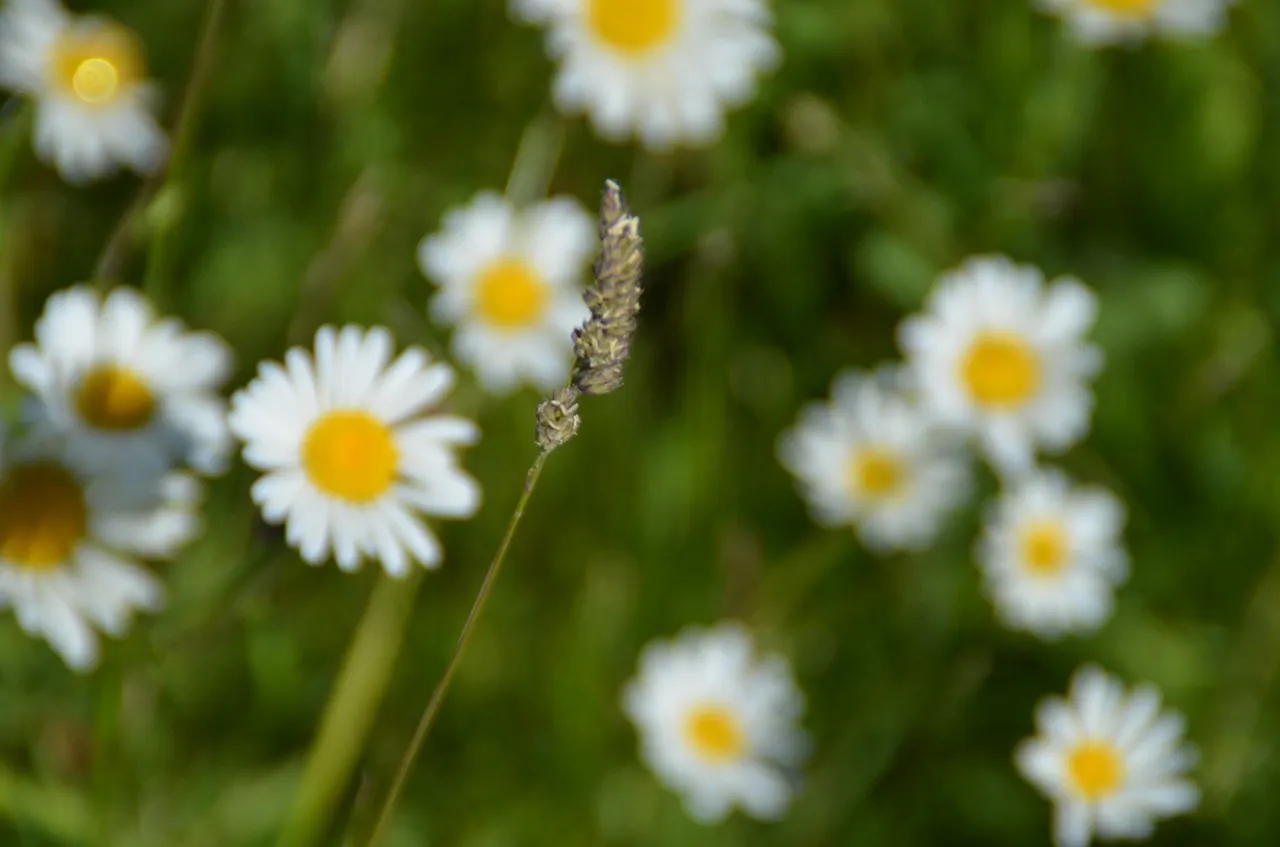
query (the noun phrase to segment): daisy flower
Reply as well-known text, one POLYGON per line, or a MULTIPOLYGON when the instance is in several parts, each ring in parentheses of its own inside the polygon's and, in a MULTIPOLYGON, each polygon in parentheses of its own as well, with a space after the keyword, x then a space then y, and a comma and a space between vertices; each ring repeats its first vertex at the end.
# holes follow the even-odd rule
POLYGON ((63 439, 44 434, 18 441, 0 459, 0 606, 12 609, 22 630, 46 640, 74 670, 88 670, 98 659, 97 629, 117 638, 127 632, 134 610, 156 611, 162 604, 164 593, 161 583, 138 563, 138 558, 161 559, 173 556, 198 533, 199 481, 187 474, 171 474, 139 484, 140 476, 92 475, 69 459, 63 439))
POLYGON ((286 538, 309 564, 321 564, 332 553, 342 571, 356 571, 365 556, 377 558, 390 576, 405 576, 411 560, 432 568, 441 561, 441 545, 417 514, 464 519, 474 514, 480 503, 479 485, 457 466, 453 449, 478 441, 479 429, 467 419, 435 413, 452 386, 454 373, 446 364, 432 363, 426 351, 412 347, 390 362, 394 342, 387 328, 323 327, 317 332, 314 355, 297 347, 286 352, 285 363, 263 362, 254 381, 233 396, 229 425, 244 444, 245 463, 266 473, 253 484, 251 494, 269 523, 285 525, 286 538))
POLYGON ((483 386, 493 394, 507 393, 524 380, 547 392, 565 384, 573 359, 572 332, 589 314, 581 298, 580 278, 597 247, 594 218, 576 201, 560 197, 517 211, 497 193, 483 191, 469 205, 445 214, 442 230, 423 239, 417 252, 421 270, 440 287, 430 304, 433 317, 442 324, 456 325, 451 348, 456 358, 473 368, 483 386))
POLYGON ((63 10, 55 0, 9 0, 0 17, 0 84, 36 100, 34 138, 36 151, 42 160, 53 164, 67 182, 80 183, 112 174, 121 163, 142 174, 154 170, 165 157, 167 142, 151 113, 156 91, 146 79, 142 49, 133 33, 115 22, 99 16, 75 17, 63 10))
POLYGON ((1018 265, 1002 256, 972 258, 958 269, 943 276, 928 299, 925 314, 908 318, 899 328, 899 341, 920 389, 922 402, 945 424, 976 435, 996 469, 1006 474, 1030 469, 1037 446, 1059 452, 1083 437, 1088 428, 1094 400, 1087 384, 1102 367, 1102 352, 1082 338, 1096 320, 1097 297, 1075 278, 1061 278, 1046 287, 1041 272, 1032 266, 1018 265))
POLYGON ((1227 9, 1235 0, 1037 0, 1037 5, 1046 12, 1065 18, 1073 34, 1085 45, 1100 45, 1136 42, 1153 33, 1163 33, 1175 37, 1201 38, 1213 35, 1225 25, 1227 9))
POLYGON ((808 740, 796 724, 804 702, 793 681, 787 664, 781 656, 756 657, 749 633, 738 624, 723 623, 711 630, 688 629, 674 641, 652 643, 642 653, 637 676, 626 685, 623 699, 625 712, 640 732, 643 756, 662 781, 682 795, 689 814, 700 823, 713 823, 725 818, 735 804, 757 819, 776 819, 784 814, 792 796, 797 767, 807 752, 808 740))
POLYGON ((939 432, 932 419, 921 412, 889 371, 874 377, 857 371, 844 371, 833 381, 830 402, 810 405, 803 409, 795 427, 780 436, 777 451, 781 463, 794 475, 816 521, 824 526, 854 525, 866 545, 878 551, 923 548, 933 540, 945 515, 964 497, 968 487, 968 465, 953 439, 939 432))
POLYGON ((746 103, 754 94, 757 76, 776 67, 781 52, 771 35, 772 16, 763 0, 512 0, 515 17, 546 26, 548 52, 561 63, 553 87, 553 99, 564 112, 587 112, 600 136, 617 142, 635 133, 648 148, 667 148, 678 143, 709 144, 722 133, 724 109, 746 103))
POLYGON ((231 374, 232 352, 221 339, 209 332, 189 332, 176 318, 157 318, 150 304, 136 291, 120 286, 103 298, 89 286, 78 286, 51 295, 35 328, 35 343, 18 344, 10 353, 10 368, 16 380, 33 393, 25 408, 26 418, 67 432, 74 459, 100 471, 140 469, 153 476, 183 461, 204 474, 224 471, 232 443, 225 419, 225 402, 216 392, 231 374))
POLYGON ((1129 694, 1117 679, 1090 665, 1077 671, 1072 680, 1068 700, 1053 696, 1041 702, 1036 713, 1037 736, 1022 742, 1014 755, 1019 771, 1055 804, 1054 843, 1057 847, 1087 847, 1095 832, 1100 839, 1149 839, 1155 820, 1189 812, 1199 804, 1199 789, 1183 775, 1196 761, 1195 749, 1181 743, 1185 724, 1178 713, 1161 713, 1161 697, 1151 685, 1139 686, 1129 694))
POLYGON ((1089 632, 1097 629, 1111 614, 1113 589, 1127 578, 1127 557, 1120 538, 1125 517, 1124 506, 1114 495, 1100 488, 1073 487, 1062 473, 1048 469, 1023 478, 1001 495, 991 510, 976 554, 985 578, 987 591, 1006 625, 1052 639, 1069 632, 1089 632))

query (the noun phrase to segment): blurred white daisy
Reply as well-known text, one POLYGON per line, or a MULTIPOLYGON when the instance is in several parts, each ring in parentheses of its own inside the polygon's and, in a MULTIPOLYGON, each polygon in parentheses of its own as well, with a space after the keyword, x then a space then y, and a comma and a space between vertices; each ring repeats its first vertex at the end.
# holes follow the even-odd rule
POLYGON ((475 443, 480 433, 474 422, 435 412, 451 388, 455 374, 446 364, 433 363, 422 349, 410 348, 392 362, 393 339, 387 328, 323 327, 317 332, 314 355, 298 347, 287 351, 284 364, 262 362, 256 379, 232 397, 231 429, 244 443, 245 463, 266 473, 253 484, 251 494, 269 523, 285 524, 286 538, 310 564, 321 564, 332 552, 341 570, 357 570, 365 556, 376 558, 392 577, 407 574, 411 560, 433 568, 442 560, 440 543, 418 515, 465 519, 474 514, 480 503, 480 487, 456 464, 455 447, 475 443))
POLYGON ((142 50, 133 32, 100 16, 76 17, 63 10, 56 0, 9 0, 0 16, 0 84, 36 100, 34 142, 39 158, 54 165, 67 182, 80 183, 113 173, 121 163, 141 173, 151 172, 163 161, 168 143, 151 114, 156 90, 146 79, 142 50))
POLYGON ((99 659, 95 629, 119 638, 127 631, 134 610, 156 611, 162 604, 164 593, 161 583, 137 562, 138 558, 159 559, 171 557, 198 533, 200 485, 193 476, 177 473, 146 480, 141 475, 91 474, 68 459, 62 440, 43 435, 14 443, 0 462, 0 607, 11 607, 21 627, 29 634, 44 638, 74 670, 87 670, 99 659))
POLYGON ((444 325, 456 325, 451 348, 458 360, 473 368, 485 389, 496 394, 506 393, 525 380, 546 392, 565 384, 573 359, 571 332, 588 316, 580 284, 581 276, 597 247, 594 218, 575 200, 556 197, 518 212, 497 193, 482 192, 468 205, 445 214, 441 231, 422 239, 417 256, 423 273, 438 284, 439 290, 430 303, 433 317, 444 325))
POLYGON ((1225 24, 1227 9, 1235 0, 1035 0, 1040 8, 1065 19, 1074 35, 1084 44, 1101 45, 1139 41, 1150 34, 1159 33, 1182 38, 1206 37, 1220 30, 1225 24))
POLYGON ((833 380, 830 403, 814 403, 802 410, 795 428, 784 433, 778 441, 778 455, 783 466, 796 476, 814 519, 824 526, 854 525, 867 547, 877 550, 924 548, 933 540, 945 515, 961 501, 968 490, 968 466, 953 438, 938 430, 932 418, 922 413, 895 375, 885 370, 876 376, 848 370, 833 380))
POLYGON ((1036 445, 1051 451, 1060 451, 1086 435, 1094 402, 1088 383, 1102 367, 1102 352, 1083 339, 1097 317, 1097 298, 1075 278, 1059 278, 1046 288, 1041 271, 996 255, 969 259, 959 269, 942 276, 926 303, 925 314, 908 318, 899 328, 899 341, 920 389, 922 402, 946 425, 975 434, 995 468, 1004 473, 1026 471, 1033 465, 1036 445))
POLYGON ((136 291, 119 286, 103 298, 89 286, 77 286, 51 295, 35 328, 35 343, 18 344, 10 353, 10 367, 16 379, 35 395, 24 408, 29 422, 67 431, 73 458, 97 470, 139 470, 156 475, 183 461, 204 474, 224 471, 231 446, 224 401, 217 393, 232 369, 232 351, 218 336, 208 332, 189 332, 176 318, 157 318, 150 304, 136 291))
POLYGON ((754 95, 758 75, 775 68, 781 54, 771 34, 772 17, 764 0, 512 0, 513 13, 518 19, 546 26, 548 52, 561 63, 552 91, 556 103, 564 112, 588 112, 599 135, 617 142, 635 133, 648 148, 666 148, 679 143, 708 144, 722 134, 724 109, 743 104, 754 95))
POLYGON ((652 642, 642 653, 637 676, 624 687, 624 710, 640 732, 643 756, 662 781, 682 795, 690 816, 702 823, 714 823, 726 817, 735 804, 757 819, 777 819, 785 813, 794 790, 798 767, 808 750, 808 739, 796 725, 803 708, 803 697, 794 684, 786 661, 780 656, 756 657, 749 632, 736 623, 723 623, 711 630, 688 629, 673 641, 652 642))
POLYGON ((1124 506, 1114 495, 1098 487, 1073 487, 1065 476, 1056 470, 1045 470, 1022 478, 999 497, 990 512, 976 555, 985 577, 987 591, 1003 621, 1012 628, 1026 630, 1045 638, 1055 638, 1069 632, 1089 632, 1098 628, 1112 613, 1114 588, 1127 578, 1128 562, 1120 538, 1125 518, 1124 506))
POLYGON ((1199 790, 1184 774, 1196 761, 1195 749, 1182 743, 1185 722, 1176 712, 1161 713, 1161 698, 1156 688, 1145 684, 1128 693, 1117 679, 1090 665, 1075 672, 1067 701, 1055 696, 1042 701, 1036 712, 1037 737, 1022 741, 1014 756, 1019 770, 1055 805, 1054 844, 1058 847, 1085 847, 1095 834, 1102 840, 1150 838, 1155 820, 1192 811, 1199 803, 1199 790))

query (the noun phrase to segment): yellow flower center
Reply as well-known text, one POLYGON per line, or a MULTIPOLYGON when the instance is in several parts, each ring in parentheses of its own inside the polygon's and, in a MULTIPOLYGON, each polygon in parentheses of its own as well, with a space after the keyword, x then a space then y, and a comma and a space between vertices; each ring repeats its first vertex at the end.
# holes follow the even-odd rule
POLYGON ((515 329, 533 324, 541 317, 547 306, 548 294, 547 287, 526 263, 520 260, 505 258, 493 263, 481 273, 478 283, 477 308, 481 316, 487 323, 503 329, 515 329))
POLYGON ((51 78, 56 86, 73 95, 86 105, 99 106, 112 103, 122 90, 132 85, 142 78, 143 70, 141 51, 136 39, 131 32, 115 24, 103 24, 90 30, 72 31, 54 45, 51 55, 51 78))
POLYGON ((1067 535, 1059 522, 1051 520, 1037 520, 1028 523, 1020 532, 1019 537, 1022 560, 1027 570, 1041 576, 1053 576, 1059 573, 1068 563, 1070 551, 1067 535))
POLYGON ((724 762, 739 758, 746 750, 746 740, 737 718, 730 710, 721 705, 708 704, 696 707, 688 713, 685 723, 685 737, 695 753, 704 759, 713 762, 724 762))
POLYGON ((850 459, 848 471, 850 484, 857 494, 873 498, 885 498, 899 491, 903 481, 903 468, 897 456, 886 450, 873 448, 856 452, 850 459))
POLYGON ((1087 800, 1097 800, 1113 793, 1121 786, 1124 778, 1124 764, 1118 752, 1110 743, 1099 741, 1087 741, 1080 744, 1068 754, 1066 768, 1067 774, 1076 793, 1087 800))
POLYGON ((1101 10, 1117 16, 1136 18, 1147 18, 1154 12, 1155 8, 1160 0, 1087 0, 1088 3, 1101 10))
POLYGON ((35 570, 49 570, 67 561, 79 540, 84 537, 87 527, 87 510, 83 487, 67 470, 56 464, 33 464, 13 467, 0 483, 0 557, 10 564, 35 570))
POLYGON ((93 428, 121 432, 141 428, 149 422, 155 410, 155 400, 147 384, 130 370, 113 364, 93 369, 81 382, 75 397, 76 407, 81 418, 93 428))
POLYGON ((353 503, 368 503, 383 495, 396 479, 398 455, 390 428, 364 411, 354 410, 337 410, 322 415, 310 428, 303 441, 301 460, 303 468, 314 485, 329 495, 353 503))
POLYGON ((1040 367, 1035 353, 1024 339, 1011 333, 981 333, 973 342, 961 361, 961 379, 975 401, 984 406, 1016 406, 1028 400, 1039 387, 1040 367))
POLYGON ((655 47, 670 39, 677 26, 681 3, 686 0, 587 0, 586 20, 588 29, 602 41, 620 51, 631 53, 640 53, 655 47))

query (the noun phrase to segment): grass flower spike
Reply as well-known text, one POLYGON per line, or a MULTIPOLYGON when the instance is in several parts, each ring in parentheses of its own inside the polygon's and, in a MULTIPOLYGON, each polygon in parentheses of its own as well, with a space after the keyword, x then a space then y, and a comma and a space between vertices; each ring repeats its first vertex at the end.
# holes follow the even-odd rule
POLYGON ((226 402, 216 393, 231 373, 231 348, 210 332, 190 332, 175 318, 157 318, 148 302, 133 289, 116 288, 103 298, 88 286, 79 286, 51 295, 35 328, 35 343, 19 344, 10 352, 10 366, 15 378, 35 395, 27 407, 28 416, 67 432, 74 459, 99 470, 142 468, 156 475, 184 461, 203 474, 223 472, 232 444, 226 423, 226 402))
POLYGON ((1120 681, 1090 665, 1075 672, 1068 699, 1053 697, 1042 702, 1036 712, 1037 736, 1023 742, 1014 754, 1018 768, 1055 805, 1054 838, 1055 847, 1087 847, 1095 833, 1102 839, 1145 839, 1151 836, 1155 820, 1192 811, 1199 803, 1199 789, 1184 776, 1197 758, 1194 750, 1181 742, 1185 724, 1178 713, 1161 713, 1160 693, 1147 684, 1127 693, 1120 681))
POLYGON ((945 424, 976 435, 992 464, 1003 473, 1025 472, 1032 467, 1037 446, 1052 451, 1061 451, 1086 435, 1094 402, 1088 383, 1103 365, 1101 351, 1083 340, 1097 317, 1096 296, 1076 279, 1062 278, 1045 287, 1042 272, 1031 266, 1015 264, 1004 257, 978 257, 942 277, 926 304, 925 314, 907 319, 899 328, 899 341, 918 385, 922 403, 945 424))
POLYGON ((198 503, 201 489, 196 478, 182 473, 147 479, 139 475, 89 474, 67 459, 64 441, 42 435, 9 445, 0 466, 0 606, 11 607, 24 631, 45 639, 74 670, 93 668, 99 656, 95 629, 117 637, 126 633, 134 610, 154 611, 160 607, 165 593, 159 581, 138 564, 137 558, 170 558, 199 531, 198 503))
POLYGON ((812 404, 803 410, 795 428, 784 433, 777 446, 781 463, 796 476, 814 519, 825 526, 855 525, 865 544, 877 551, 924 548, 933 540, 944 516, 959 503, 968 490, 968 463, 956 444, 917 408, 891 373, 872 375, 847 370, 833 381, 830 403, 812 404))
POLYGON ((785 813, 793 792, 793 772, 807 753, 808 739, 796 725, 803 708, 803 698, 793 682, 787 663, 781 656, 756 657, 750 634, 738 624, 724 623, 711 630, 688 629, 672 642, 655 642, 644 649, 637 676, 625 687, 623 708, 639 730, 644 758, 663 781, 682 794, 691 817, 711 824, 724 818, 736 804, 756 819, 777 819, 785 813))
POLYGON ((1128 562, 1120 537, 1125 517, 1123 504, 1105 489, 1072 487, 1063 473, 1049 470, 1026 477, 1002 494, 992 509, 978 549, 978 560, 986 578, 987 589, 1001 618, 1012 628, 1027 630, 1045 638, 1055 638, 1069 632, 1093 632, 1112 614, 1114 588, 1128 577, 1128 562))
POLYGON ((617 141, 635 133, 648 148, 665 148, 681 143, 706 145, 722 134, 724 109, 745 103, 754 95, 757 77, 778 64, 780 52, 770 33, 771 15, 763 0, 512 0, 515 17, 546 26, 548 51, 561 64, 552 89, 558 107, 569 112, 587 112, 600 136, 617 141))
POLYGON ((35 147, 41 159, 54 165, 67 182, 81 183, 112 174, 121 163, 142 174, 154 170, 163 160, 168 143, 152 117, 153 87, 146 79, 142 49, 133 33, 105 17, 73 17, 52 0, 9 0, 0 17, 0 84, 36 100, 35 147))
POLYGON ((1234 0, 1037 0, 1037 5, 1045 11, 1065 18, 1073 34, 1083 43, 1090 45, 1103 45, 1138 41, 1154 33, 1166 34, 1175 38, 1205 38, 1219 31, 1225 24, 1227 10, 1234 0))
POLYGON ((332 553, 341 570, 356 571, 365 556, 376 558, 391 576, 406 575, 411 560, 431 568, 440 564, 442 547, 418 514, 449 518, 469 518, 481 503, 479 485, 456 463, 455 449, 478 441, 479 428, 469 420, 435 412, 453 385, 454 373, 448 365, 433 362, 425 351, 412 347, 390 362, 394 341, 386 328, 324 327, 317 331, 314 355, 298 347, 287 351, 284 365, 269 361, 260 365, 257 378, 232 398, 231 429, 244 443, 245 463, 266 473, 252 487, 252 497, 269 523, 284 523, 288 542, 311 564, 320 564, 332 553))
POLYGON ((569 334, 587 315, 580 298, 580 279, 596 247, 591 216, 574 200, 559 197, 518 212, 496 193, 486 192, 477 196, 468 206, 446 214, 441 231, 422 240, 418 255, 420 268, 441 287, 431 303, 432 314, 440 323, 457 326, 451 347, 458 360, 473 368, 483 386, 492 393, 506 393, 525 380, 546 392, 565 383, 572 359, 569 334))

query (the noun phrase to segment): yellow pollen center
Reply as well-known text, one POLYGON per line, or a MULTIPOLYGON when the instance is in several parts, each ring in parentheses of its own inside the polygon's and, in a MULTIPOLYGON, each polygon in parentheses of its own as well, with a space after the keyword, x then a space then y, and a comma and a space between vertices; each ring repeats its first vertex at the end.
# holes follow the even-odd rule
POLYGON ((973 399, 981 405, 1008 407, 1020 405, 1031 397, 1039 387, 1040 369, 1036 354, 1025 340, 1011 333, 983 333, 975 339, 962 359, 960 377, 973 399))
POLYGON ((1075 792, 1087 800, 1098 800, 1115 792, 1122 784, 1124 777, 1124 765, 1118 753, 1110 743, 1095 741, 1087 741, 1077 746, 1067 757, 1066 770, 1075 792))
POLYGON ((728 709, 720 705, 702 705, 690 710, 685 722, 685 736, 693 751, 703 759, 713 762, 724 762, 739 758, 746 751, 746 740, 736 716, 728 709))
POLYGON ((541 317, 547 306, 547 287, 524 261, 503 258, 493 263, 481 273, 477 288, 477 308, 481 316, 487 323, 503 329, 515 329, 532 325, 541 317))
POLYGON ((850 484, 859 495, 875 498, 885 498, 895 493, 900 489, 903 479, 903 470, 900 462, 894 454, 886 450, 878 449, 868 449, 857 452, 850 460, 849 471, 850 484))
POLYGON ((85 534, 87 526, 87 510, 82 486, 67 470, 57 464, 32 464, 13 468, 0 483, 0 555, 7 563, 35 570, 47 570, 58 566, 68 560, 77 543, 85 534))
POLYGON ((141 428, 149 422, 155 410, 155 400, 147 384, 130 370, 113 364, 92 370, 81 382, 75 398, 78 413, 85 422, 96 429, 123 432, 141 428))
POLYGON ((618 50, 630 53, 639 53, 655 47, 670 39, 677 25, 680 4, 687 0, 587 0, 586 20, 588 29, 602 41, 618 50))
POLYGON ((1070 551, 1066 534, 1058 522, 1050 520, 1037 520, 1030 523, 1021 530, 1019 539, 1022 560, 1027 570, 1042 576, 1053 576, 1059 573, 1068 563, 1070 551))
POLYGON ((87 105, 100 106, 112 103, 125 87, 130 86, 141 79, 143 73, 141 51, 132 33, 114 24, 102 24, 92 29, 71 31, 54 45, 51 55, 51 75, 54 83, 87 105))
POLYGON ((315 486, 331 496, 353 503, 366 503, 378 498, 388 490, 396 478, 398 456, 391 432, 387 426, 365 412, 356 410, 338 410, 322 415, 311 427, 304 438, 301 454, 301 463, 310 480, 315 486))
POLYGON ((1117 16, 1136 18, 1145 18, 1151 15, 1160 0, 1087 0, 1088 3, 1101 10, 1117 16))

